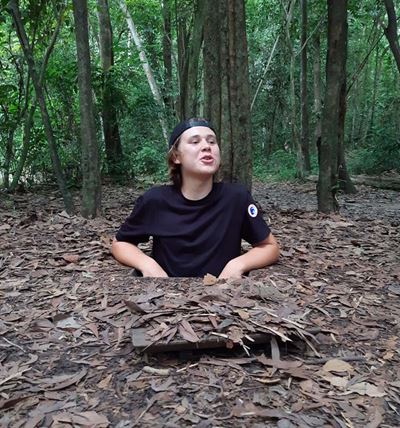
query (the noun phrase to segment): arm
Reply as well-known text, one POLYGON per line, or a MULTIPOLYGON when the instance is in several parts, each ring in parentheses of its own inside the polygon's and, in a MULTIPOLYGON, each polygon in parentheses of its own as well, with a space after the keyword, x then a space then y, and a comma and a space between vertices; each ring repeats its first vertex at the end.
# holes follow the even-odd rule
POLYGON ((266 239, 253 246, 253 248, 244 254, 229 261, 219 276, 221 278, 239 277, 250 270, 261 268, 274 263, 279 259, 279 245, 271 232, 266 239))
POLYGON ((114 239, 111 250, 112 254, 117 261, 123 264, 137 269, 141 271, 144 277, 166 277, 168 276, 158 263, 152 258, 148 256, 144 253, 136 246, 128 242, 118 241, 114 239))

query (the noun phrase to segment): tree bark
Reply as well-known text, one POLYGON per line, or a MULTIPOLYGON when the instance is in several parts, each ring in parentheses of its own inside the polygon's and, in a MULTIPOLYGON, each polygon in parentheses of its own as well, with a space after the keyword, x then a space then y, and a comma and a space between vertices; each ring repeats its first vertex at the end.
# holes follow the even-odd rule
POLYGON ((108 0, 97 0, 97 10, 99 27, 100 56, 102 71, 102 78, 103 82, 102 89, 102 120, 105 149, 109 175, 115 179, 123 175, 122 165, 123 155, 120 137, 116 110, 114 106, 113 83, 112 68, 114 64, 113 45, 113 36, 109 10, 108 0))
POLYGON ((63 198, 65 208, 68 213, 73 213, 73 201, 70 193, 67 187, 59 157, 57 151, 57 147, 49 115, 47 110, 46 101, 44 94, 40 76, 38 75, 37 68, 22 20, 17 0, 9 0, 7 8, 12 18, 17 33, 32 80, 37 100, 40 110, 44 129, 49 148, 50 155, 54 172, 56 177, 59 188, 63 198))
POLYGON ((165 117, 165 106, 155 79, 145 52, 143 48, 142 43, 132 18, 127 7, 125 0, 119 0, 119 4, 122 11, 126 19, 127 23, 129 29, 137 49, 139 53, 139 57, 141 62, 149 85, 155 102, 159 109, 159 119, 163 135, 166 145, 168 145, 168 132, 167 125, 165 117))
POLYGON ((36 99, 35 104, 31 106, 28 113, 27 112, 24 121, 23 136, 22 147, 20 157, 15 171, 13 177, 13 179, 9 187, 9 192, 14 192, 16 189, 24 168, 27 157, 29 150, 29 146, 31 131, 33 123, 33 119, 36 108, 36 99))
POLYGON ((163 53, 164 77, 164 103, 168 110, 172 112, 173 111, 172 82, 172 42, 171 23, 170 0, 163 0, 162 3, 163 27, 163 39, 162 37, 163 53))
POLYGON ((314 138, 316 147, 320 146, 322 127, 321 119, 322 117, 322 108, 321 85, 321 75, 320 52, 320 33, 316 32, 313 37, 313 80, 314 102, 314 111, 315 121, 314 138))
POLYGON ((206 8, 207 12, 204 31, 204 77, 205 99, 205 114, 214 124, 222 149, 222 174, 225 180, 233 182, 238 181, 251 188, 252 170, 252 153, 250 131, 250 110, 247 44, 246 37, 244 0, 225 0, 217 2, 207 0, 206 8))
MULTIPOLYGON (((37 100, 36 95, 33 102, 27 113, 29 102, 29 88, 30 76, 28 72, 26 85, 25 106, 23 110, 23 113, 20 118, 24 116, 23 137, 21 153, 16 169, 13 175, 13 179, 8 190, 13 193, 17 187, 17 186, 24 169, 30 146, 29 146, 34 114, 37 106, 37 100)), ((50 41, 42 60, 39 73, 39 84, 43 86, 44 77, 48 62, 57 40, 63 19, 65 7, 63 7, 58 17, 56 26, 50 39, 50 41)))
POLYGON ((268 136, 268 131, 266 132, 266 140, 267 138, 266 144, 264 150, 265 155, 267 159, 270 157, 273 151, 275 138, 276 120, 277 113, 278 109, 278 102, 276 102, 275 101, 271 119, 268 123, 267 118, 266 119, 266 123, 265 125, 267 130, 270 129, 269 130, 269 134, 268 136))
POLYGON ((93 107, 89 43, 88 32, 88 21, 87 0, 73 0, 73 9, 75 28, 78 70, 79 100, 80 105, 82 160, 82 175, 83 179, 81 213, 83 217, 90 218, 94 218, 100 213, 101 201, 101 188, 100 173, 99 150, 97 142, 93 107))
POLYGON ((305 174, 309 174, 311 170, 309 147, 309 129, 308 106, 307 74, 307 17, 307 0, 300 0, 301 14, 301 60, 300 83, 300 105, 301 103, 300 114, 301 129, 300 136, 300 144, 302 152, 302 157, 304 160, 304 170, 305 174))
POLYGON ((381 65, 383 61, 379 61, 379 46, 377 46, 376 49, 375 59, 374 74, 372 86, 372 97, 367 106, 367 111, 364 129, 362 131, 361 141, 360 143, 361 147, 365 147, 368 137, 370 131, 373 126, 374 113, 375 109, 377 91, 381 65))
MULTIPOLYGON (((345 157, 344 140, 345 122, 345 118, 347 109, 346 96, 346 64, 344 64, 342 79, 342 83, 340 88, 338 125, 337 129, 338 135, 338 156, 337 158, 338 162, 337 166, 338 176, 338 181, 339 189, 348 194, 353 194, 357 192, 355 187, 348 172, 345 157)), ((344 54, 347 56, 347 39, 346 41, 345 52, 344 54)))
POLYGON ((250 110, 252 111, 253 108, 258 95, 265 77, 268 71, 277 45, 280 38, 280 37, 279 33, 276 38, 272 49, 268 59, 267 64, 264 70, 263 74, 258 83, 256 91, 251 102, 250 110))
POLYGON ((193 23, 193 30, 191 35, 186 34, 185 23, 180 24, 181 28, 180 32, 183 45, 181 48, 181 58, 180 76, 179 80, 180 84, 180 117, 182 120, 187 118, 199 116, 198 99, 198 75, 199 61, 203 39, 203 31, 205 14, 206 8, 205 9, 206 2, 203 0, 197 0, 195 4, 193 23))
POLYGON ((400 49, 398 37, 396 12, 395 11, 393 0, 384 0, 385 6, 387 12, 388 20, 388 26, 384 29, 385 35, 389 43, 390 48, 393 54, 399 72, 400 74, 400 49))
POLYGON ((289 0, 287 5, 282 4, 285 21, 286 37, 286 41, 288 48, 290 58, 289 69, 289 80, 290 84, 289 94, 290 116, 291 137, 293 149, 296 151, 296 176, 299 178, 304 178, 306 174, 305 165, 305 161, 302 147, 299 135, 297 122, 298 118, 296 98, 295 75, 295 64, 296 58, 290 31, 294 13, 294 8, 297 0, 289 0))
POLYGON ((326 68, 326 88, 322 121, 322 135, 319 153, 319 176, 317 188, 318 204, 318 210, 325 213, 330 213, 339 209, 336 194, 339 188, 338 177, 338 158, 340 135, 343 131, 338 129, 343 123, 340 117, 343 99, 342 100, 343 86, 345 90, 346 55, 347 43, 347 0, 328 0, 328 35, 327 44, 328 46, 326 68))
POLYGON ((13 155, 13 141, 14 139, 15 127, 13 126, 8 129, 8 131, 6 141, 4 167, 4 185, 5 189, 9 189, 10 185, 10 166, 13 155))

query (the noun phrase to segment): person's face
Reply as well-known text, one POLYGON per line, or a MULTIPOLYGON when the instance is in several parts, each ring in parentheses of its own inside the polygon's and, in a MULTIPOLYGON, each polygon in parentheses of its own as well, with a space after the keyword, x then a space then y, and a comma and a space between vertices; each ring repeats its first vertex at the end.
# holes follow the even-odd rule
POLYGON ((220 152, 215 133, 208 127, 199 126, 197 127, 193 127, 182 133, 178 147, 175 163, 181 165, 182 174, 187 175, 208 176, 213 175, 218 171, 220 164, 220 152))

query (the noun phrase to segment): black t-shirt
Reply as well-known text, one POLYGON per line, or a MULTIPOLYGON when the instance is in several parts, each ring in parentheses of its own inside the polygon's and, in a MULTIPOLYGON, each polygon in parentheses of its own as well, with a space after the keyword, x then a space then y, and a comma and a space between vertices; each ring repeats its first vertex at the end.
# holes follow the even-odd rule
POLYGON ((229 261, 240 255, 242 238, 253 245, 263 241, 271 231, 259 212, 251 195, 244 186, 238 184, 214 183, 211 192, 203 199, 194 201, 186 199, 178 188, 168 185, 152 188, 138 198, 132 212, 120 228, 116 236, 117 240, 137 244, 148 241, 151 235, 153 239, 152 256, 170 277, 193 277, 202 276, 208 273, 218 276, 229 261))

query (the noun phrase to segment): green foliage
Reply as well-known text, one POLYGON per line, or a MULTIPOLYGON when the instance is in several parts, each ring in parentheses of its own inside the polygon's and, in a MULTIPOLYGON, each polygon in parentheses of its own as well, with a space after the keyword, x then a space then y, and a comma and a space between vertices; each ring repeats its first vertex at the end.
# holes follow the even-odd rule
POLYGON ((295 166, 296 158, 292 153, 281 150, 275 151, 268 159, 260 150, 256 150, 253 160, 253 174, 258 180, 265 181, 281 181, 290 180, 295 178, 295 166))
MULTIPOLYGON (((261 150, 257 149, 256 150, 253 157, 253 173, 255 178, 261 181, 290 181, 296 179, 296 154, 290 150, 279 149, 273 152, 268 158, 261 150)), ((318 174, 318 169, 317 158, 316 154, 311 154, 311 174, 318 174)))
MULTIPOLYGON (((386 22, 384 3, 368 0, 360 7, 357 1, 349 0, 349 30, 347 75, 355 80, 348 95, 345 137, 349 145, 348 165, 352 173, 364 173, 377 174, 387 170, 400 170, 399 136, 400 82, 396 67, 386 39, 382 37, 377 46, 378 51, 370 53, 364 67, 360 67, 382 31, 377 22, 386 22), (370 111, 376 81, 374 111, 370 111)), ((252 99, 262 77, 261 88, 252 111, 252 135, 254 143, 254 175, 261 180, 291 180, 296 178, 296 155, 292 150, 295 145, 291 140, 289 117, 289 77, 288 44, 285 33, 284 8, 288 6, 289 0, 278 2, 270 0, 246 0, 246 19, 249 56, 249 70, 252 99), (279 35, 279 41, 266 75, 264 73, 273 45, 279 35), (273 141, 272 153, 267 156, 263 146, 273 141)), ((121 168, 129 178, 151 177, 152 182, 166 179, 165 147, 158 118, 160 112, 153 98, 136 48, 117 2, 109 2, 114 42, 114 64, 108 77, 111 81, 111 101, 116 108, 125 159, 121 168)), ((79 183, 81 175, 79 124, 79 110, 74 25, 70 2, 68 4, 59 36, 49 60, 45 76, 45 89, 48 108, 61 161, 69 183, 79 183)), ((34 97, 32 84, 27 77, 27 69, 9 14, 0 15, 0 170, 6 163, 6 142, 10 127, 15 127, 10 173, 14 171, 21 151, 24 121, 21 113, 26 101, 28 106, 32 104, 34 97)), ((163 21, 160 0, 126 0, 158 84, 163 89, 163 21)), ((48 45, 61 7, 65 6, 65 2, 43 0, 37 1, 28 0, 19 2, 25 27, 32 45, 38 68, 48 45)), ((35 114, 30 144, 30 149, 24 174, 25 179, 43 181, 55 179, 38 108, 35 114)), ((100 64, 98 38, 97 5, 95 0, 89 0, 89 11, 93 90, 95 99, 98 139, 102 140, 100 115, 103 92, 103 77, 100 64)), ((191 32, 194 3, 190 0, 171 2, 171 18, 173 66, 173 86, 169 89, 176 98, 178 90, 177 25, 183 25, 186 31, 191 32)), ((326 2, 309 0, 308 35, 319 33, 321 42, 321 79, 323 83, 326 52, 326 2)), ((308 52, 310 137, 314 130, 312 62, 314 55, 311 37, 307 46, 308 52)), ((300 9, 297 1, 289 34, 295 51, 299 53, 299 27, 300 9)), ((298 95, 299 55, 296 56, 296 91, 298 95)), ((102 146, 103 173, 107 173, 104 147, 102 146)), ((313 173, 317 172, 315 154, 312 158, 313 173)))
POLYGON ((129 157, 130 169, 131 175, 137 178, 141 178, 150 176, 155 181, 164 181, 167 177, 166 154, 166 149, 160 148, 160 144, 155 144, 150 141, 143 141, 136 151, 129 157))
POLYGON ((400 173, 400 140, 388 138, 379 142, 375 141, 371 141, 364 147, 353 149, 348 155, 348 165, 349 169, 352 174, 371 174, 373 175, 380 174, 386 171, 394 170, 400 173))

